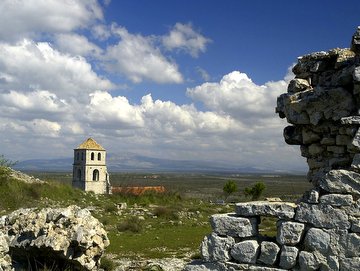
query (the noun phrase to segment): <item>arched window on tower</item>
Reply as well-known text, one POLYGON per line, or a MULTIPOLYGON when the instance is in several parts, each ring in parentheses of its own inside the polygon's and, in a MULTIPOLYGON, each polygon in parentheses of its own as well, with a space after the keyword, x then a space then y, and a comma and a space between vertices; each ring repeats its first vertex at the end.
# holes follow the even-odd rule
POLYGON ((80 156, 79 158, 80 153, 78 151, 77 154, 76 159, 79 160, 80 156))
POLYGON ((94 153, 92 151, 91 156, 91 160, 94 160, 94 153))
POLYGON ((84 153, 82 151, 81 156, 81 160, 84 160, 84 153))
POLYGON ((99 181, 99 170, 95 169, 93 172, 93 181, 99 181))
POLYGON ((99 151, 98 156, 98 161, 102 160, 101 159, 101 153, 99 151))
POLYGON ((77 178, 80 182, 81 180, 82 175, 81 177, 82 174, 81 173, 81 169, 78 169, 77 172, 77 178))

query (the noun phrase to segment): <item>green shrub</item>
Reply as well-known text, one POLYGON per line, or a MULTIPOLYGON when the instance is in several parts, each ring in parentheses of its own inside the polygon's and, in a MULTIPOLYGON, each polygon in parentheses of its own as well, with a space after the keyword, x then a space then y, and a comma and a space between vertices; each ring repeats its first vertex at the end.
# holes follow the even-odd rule
POLYGON ((231 180, 230 180, 226 182, 223 188, 223 190, 226 196, 226 199, 232 194, 238 190, 238 187, 235 181, 231 180))
POLYGON ((134 233, 140 233, 143 229, 143 221, 138 218, 139 217, 133 216, 129 218, 128 218, 122 222, 117 225, 117 229, 119 232, 123 232, 128 231, 134 233))
POLYGON ((176 209, 168 207, 163 206, 159 206, 154 209, 153 213, 155 216, 169 219, 174 220, 178 220, 179 218, 178 212, 176 209))
POLYGON ((246 196, 251 196, 251 199, 254 200, 258 200, 262 194, 266 187, 264 183, 262 182, 257 182, 256 184, 251 187, 247 187, 245 188, 244 193, 246 196))
POLYGON ((12 161, 8 159, 6 159, 4 155, 0 155, 0 167, 10 167, 14 166, 17 162, 16 161, 12 161))
POLYGON ((116 267, 114 262, 110 259, 106 257, 104 257, 101 259, 100 268, 101 268, 105 271, 111 271, 115 269, 115 267, 116 267))

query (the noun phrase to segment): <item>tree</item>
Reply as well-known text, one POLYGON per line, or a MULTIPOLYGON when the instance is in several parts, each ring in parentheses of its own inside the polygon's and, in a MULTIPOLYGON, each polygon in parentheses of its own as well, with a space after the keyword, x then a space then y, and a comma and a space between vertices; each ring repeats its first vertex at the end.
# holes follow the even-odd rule
POLYGON ((223 188, 223 190, 226 196, 226 199, 232 194, 238 190, 238 187, 235 181, 231 180, 230 180, 226 182, 223 188))
POLYGON ((264 183, 262 182, 257 182, 256 184, 251 187, 246 187, 244 190, 244 194, 247 196, 251 196, 252 200, 258 200, 262 194, 266 187, 264 183))
POLYGON ((11 167, 15 165, 17 163, 8 159, 6 159, 4 155, 0 155, 0 167, 11 167))

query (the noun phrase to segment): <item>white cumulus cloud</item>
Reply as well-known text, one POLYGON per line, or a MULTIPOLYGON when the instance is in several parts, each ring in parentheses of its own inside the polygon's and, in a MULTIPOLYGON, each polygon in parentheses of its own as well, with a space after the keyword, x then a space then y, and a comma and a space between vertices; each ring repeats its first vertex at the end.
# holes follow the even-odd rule
POLYGON ((47 0, 2 0, 0 3, 0 15, 0 40, 15 41, 20 38, 21 40, 25 37, 29 38, 33 38, 42 33, 56 33, 69 32, 81 28, 86 28, 95 22, 103 19, 103 13, 101 7, 96 0, 75 0, 69 1, 47 0))
POLYGON ((130 33, 123 27, 119 27, 114 25, 112 30, 121 40, 116 44, 108 47, 105 56, 106 61, 105 66, 109 71, 123 74, 133 82, 138 83, 144 80, 153 81, 159 83, 179 83, 183 82, 183 78, 176 64, 168 60, 154 44, 152 37, 146 37, 139 34, 135 35, 130 33))
POLYGON ((206 51, 206 46, 211 40, 205 37, 198 32, 194 30, 191 24, 176 23, 174 27, 173 27, 168 35, 162 37, 162 42, 166 49, 171 50, 178 49, 190 54, 190 55, 194 57, 198 57, 199 53, 202 53, 206 51))
POLYGON ((6 75, 5 80, 0 80, 0 91, 5 89, 22 90, 31 90, 38 89, 47 90, 55 94, 61 99, 69 99, 74 98, 81 99, 88 99, 87 94, 92 92, 97 89, 102 89, 106 90, 115 87, 109 80, 99 77, 92 69, 91 65, 87 62, 85 58, 78 56, 74 57, 66 54, 61 53, 53 48, 49 43, 38 43, 28 40, 24 40, 14 45, 0 43, 0 70, 6 75))
POLYGON ((229 115, 243 123, 252 123, 255 119, 263 125, 262 120, 268 121, 268 119, 274 117, 274 110, 276 103, 276 97, 285 92, 286 91, 287 83, 284 79, 276 82, 268 82, 263 85, 257 85, 244 73, 238 71, 234 71, 224 76, 219 82, 208 83, 208 82, 187 90, 187 94, 193 99, 201 102, 208 108, 213 111, 229 115))
POLYGON ((144 123, 141 111, 137 106, 130 105, 126 97, 121 96, 113 97, 108 93, 103 91, 97 91, 90 94, 90 104, 86 107, 87 111, 87 117, 90 123, 96 127, 108 129, 114 129, 131 128, 142 127, 144 123))
POLYGON ((55 42, 57 46, 61 51, 75 55, 95 57, 99 56, 102 52, 102 49, 95 44, 91 42, 84 36, 76 34, 71 33, 73 34, 66 33, 68 34, 60 34, 56 35, 55 40, 55 42))

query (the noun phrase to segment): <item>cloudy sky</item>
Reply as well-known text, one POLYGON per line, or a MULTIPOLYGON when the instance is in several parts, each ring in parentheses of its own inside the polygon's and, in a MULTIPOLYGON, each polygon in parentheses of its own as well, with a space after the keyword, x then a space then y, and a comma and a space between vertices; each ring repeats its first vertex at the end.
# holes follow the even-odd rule
POLYGON ((167 159, 220 161, 242 166, 256 166, 284 170, 305 169, 306 165, 297 148, 285 145, 281 131, 287 124, 273 113, 277 96, 286 91, 287 84, 292 77, 291 68, 299 56, 315 51, 327 50, 336 47, 348 47, 359 21, 360 1, 304 1, 176 0, 112 0, 1 0, 0 5, 0 153, 13 160, 72 157, 73 149, 88 137, 93 137, 112 154, 131 153, 167 159))

